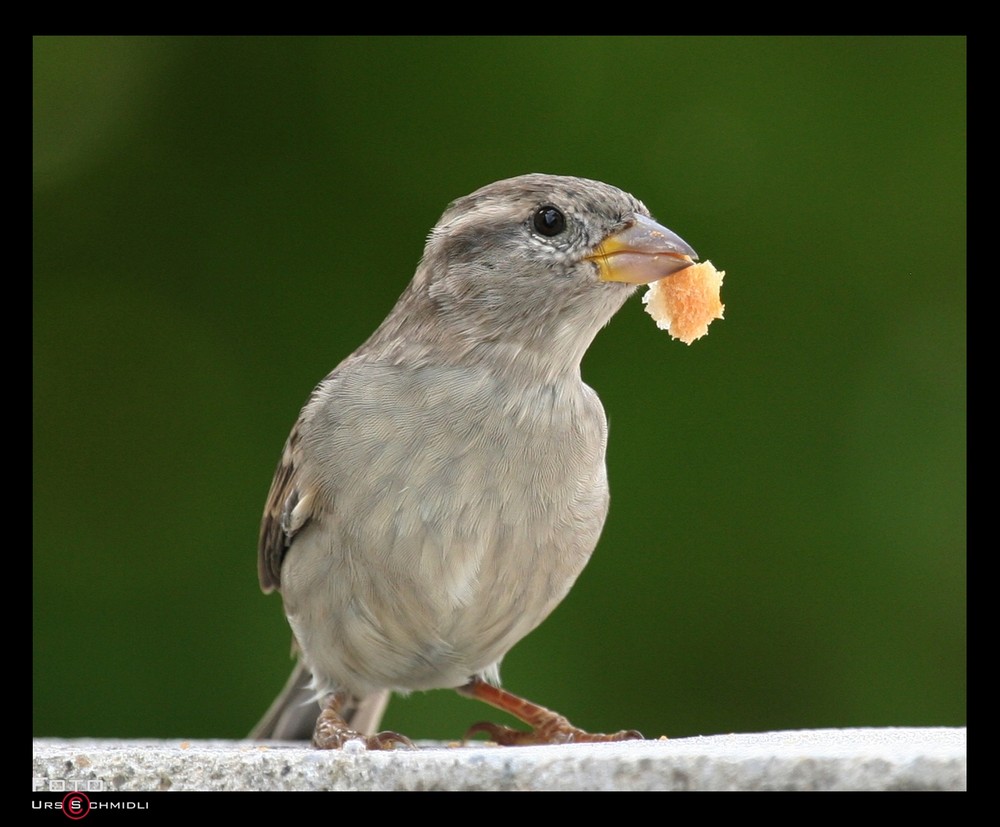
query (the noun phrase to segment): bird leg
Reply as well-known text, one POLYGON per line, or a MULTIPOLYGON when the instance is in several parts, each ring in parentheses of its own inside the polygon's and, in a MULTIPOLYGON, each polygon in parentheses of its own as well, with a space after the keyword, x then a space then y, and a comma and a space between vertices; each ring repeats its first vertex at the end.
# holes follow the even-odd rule
POLYGON ((313 745, 320 749, 340 749, 349 741, 360 741, 370 750, 383 750, 394 749, 397 744, 411 748, 416 748, 410 739, 393 731, 384 731, 368 736, 352 729, 341 714, 341 710, 348 699, 347 693, 337 692, 327 696, 322 703, 322 711, 317 720, 312 741, 313 745))
POLYGON ((473 678, 470 682, 456 690, 459 694, 482 701, 515 717, 532 727, 531 731, 526 732, 502 725, 485 722, 474 723, 466 732, 466 740, 475 733, 485 732, 498 744, 508 746, 551 744, 607 742, 631 740, 640 740, 644 737, 637 730, 627 730, 609 734, 587 732, 574 726, 563 716, 477 678, 473 678))

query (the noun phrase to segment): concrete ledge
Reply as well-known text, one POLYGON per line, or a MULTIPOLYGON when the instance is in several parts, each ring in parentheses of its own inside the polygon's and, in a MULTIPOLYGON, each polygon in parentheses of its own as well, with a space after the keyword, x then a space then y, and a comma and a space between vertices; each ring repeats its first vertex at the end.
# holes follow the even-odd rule
POLYGON ((33 786, 36 791, 81 789, 85 791, 220 790, 793 790, 966 790, 966 728, 889 728, 774 732, 607 744, 504 748, 484 745, 464 746, 422 744, 420 749, 382 752, 348 749, 338 752, 322 752, 287 743, 63 740, 33 740, 33 786))

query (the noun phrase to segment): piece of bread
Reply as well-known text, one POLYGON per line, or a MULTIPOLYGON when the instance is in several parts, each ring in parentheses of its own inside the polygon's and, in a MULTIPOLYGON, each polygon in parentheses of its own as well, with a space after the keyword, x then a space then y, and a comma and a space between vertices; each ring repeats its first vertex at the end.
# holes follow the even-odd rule
POLYGON ((694 264, 667 277, 651 283, 647 292, 642 298, 646 310, 655 320, 659 328, 668 330, 672 337, 689 344, 708 333, 708 325, 716 318, 723 319, 724 306, 720 300, 720 290, 725 272, 716 270, 710 261, 694 264))

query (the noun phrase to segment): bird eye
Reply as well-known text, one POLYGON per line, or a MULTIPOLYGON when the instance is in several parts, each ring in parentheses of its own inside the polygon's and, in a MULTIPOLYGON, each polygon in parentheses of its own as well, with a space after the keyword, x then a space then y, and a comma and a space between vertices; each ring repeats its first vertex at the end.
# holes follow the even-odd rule
POLYGON ((566 220, 564 214, 557 208, 553 206, 542 206, 534 213, 533 223, 534 227, 541 235, 549 237, 557 235, 565 230, 566 224, 566 220))

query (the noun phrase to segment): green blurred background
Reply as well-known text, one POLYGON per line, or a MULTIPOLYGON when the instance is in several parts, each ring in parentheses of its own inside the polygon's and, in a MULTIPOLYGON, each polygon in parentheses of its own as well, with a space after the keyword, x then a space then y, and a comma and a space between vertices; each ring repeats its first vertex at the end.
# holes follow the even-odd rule
MULTIPOLYGON (((726 273, 726 320, 689 348, 658 331, 635 297, 599 336, 584 362, 584 378, 601 394, 610 418, 611 514, 596 555, 563 605, 505 659, 504 684, 596 731, 635 727, 652 737, 809 727, 964 724, 965 720, 966 300, 966 44, 963 38, 44 38, 34 40, 33 735, 235 737, 246 733, 288 675, 289 634, 278 597, 259 593, 255 554, 259 516, 283 440, 313 385, 366 337, 386 314, 414 271, 426 234, 450 200, 496 179, 536 170, 598 178, 628 190, 726 273)), ((416 738, 454 738, 492 711, 446 690, 394 700, 385 723, 416 738)))

